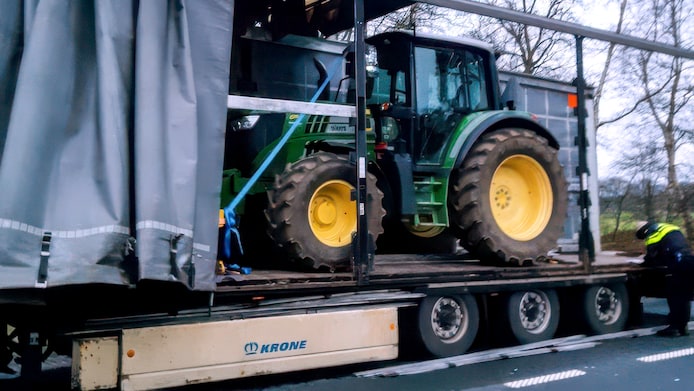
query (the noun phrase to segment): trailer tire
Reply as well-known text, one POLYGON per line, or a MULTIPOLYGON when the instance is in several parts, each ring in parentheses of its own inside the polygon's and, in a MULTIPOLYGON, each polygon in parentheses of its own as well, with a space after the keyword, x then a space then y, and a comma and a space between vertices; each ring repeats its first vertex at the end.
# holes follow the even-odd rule
POLYGON ((453 172, 448 198, 451 224, 462 246, 479 258, 482 262, 493 265, 528 265, 546 257, 548 251, 556 246, 557 240, 562 232, 568 204, 567 187, 562 168, 559 162, 556 149, 549 145, 546 139, 529 130, 521 129, 500 129, 484 135, 473 145, 459 169, 453 172))
POLYGON ((624 330, 628 319, 629 311, 629 298, 626 286, 622 283, 617 283, 608 285, 597 285, 588 287, 584 290, 583 299, 583 316, 586 324, 590 331, 595 334, 604 334, 618 332, 624 330))
MULTIPOLYGON (((265 214, 269 224, 269 234, 279 246, 285 249, 289 257, 301 265, 316 269, 326 267, 331 270, 348 268, 352 249, 352 236, 357 228, 357 208, 351 196, 356 187, 355 165, 345 158, 335 154, 326 152, 318 152, 289 165, 282 174, 277 176, 273 187, 268 193, 268 204, 265 214)), ((382 221, 385 211, 382 205, 383 193, 376 187, 376 176, 367 172, 367 189, 366 212, 368 219, 367 225, 374 242, 383 231, 382 221)))
POLYGON ((433 355, 439 357, 445 357, 463 354, 474 342, 479 326, 479 312, 476 300, 472 295, 464 294, 463 295, 429 296, 423 299, 419 306, 418 313, 418 326, 419 336, 426 350, 433 355))
POLYGON ((546 290, 533 290, 516 292, 508 296, 506 310, 508 325, 513 338, 520 344, 525 344, 537 342, 552 338, 557 330, 559 322, 559 301, 557 293, 553 290, 550 289, 546 290))

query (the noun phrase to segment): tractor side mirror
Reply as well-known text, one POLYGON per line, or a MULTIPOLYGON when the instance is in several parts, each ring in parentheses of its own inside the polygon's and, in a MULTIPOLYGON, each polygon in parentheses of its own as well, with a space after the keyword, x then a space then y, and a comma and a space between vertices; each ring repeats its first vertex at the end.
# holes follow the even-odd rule
POLYGON ((355 55, 354 51, 349 50, 345 56, 345 70, 346 76, 350 78, 354 78, 355 76, 355 61, 354 57, 355 55))
POLYGON ((377 68, 371 66, 367 66, 366 69, 366 99, 370 99, 372 97, 377 77, 378 79, 378 72, 377 68))
MULTIPOLYGON (((375 84, 375 80, 378 76, 378 72, 375 67, 367 66, 365 71, 366 71, 365 99, 369 99, 372 97, 375 84)), ((355 80, 355 62, 354 58, 355 54, 353 51, 348 51, 345 57, 345 71, 346 77, 353 81, 355 80)), ((353 96, 355 92, 353 87, 351 87, 349 93, 348 91, 348 96, 353 96)), ((349 101, 354 101, 353 97, 351 100, 348 98, 349 101)), ((350 83, 350 87, 351 86, 355 85, 352 83, 350 83)))
POLYGON ((506 83, 506 86, 501 96, 501 100, 507 109, 511 110, 516 110, 516 102, 520 102, 520 82, 516 76, 510 78, 506 83))

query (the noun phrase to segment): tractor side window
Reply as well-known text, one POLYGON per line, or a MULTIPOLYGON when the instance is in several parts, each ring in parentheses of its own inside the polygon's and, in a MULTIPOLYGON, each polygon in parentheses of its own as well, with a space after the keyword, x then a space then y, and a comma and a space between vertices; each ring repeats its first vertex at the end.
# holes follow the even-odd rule
POLYGON ((445 97, 441 88, 442 75, 446 72, 442 70, 437 59, 441 55, 435 50, 430 48, 418 47, 415 50, 416 95, 417 109, 417 114, 422 115, 428 114, 434 111, 445 109, 447 105, 445 101, 445 97))
POLYGON ((407 100, 407 90, 406 77, 405 72, 401 71, 397 71, 393 77, 394 81, 394 96, 393 103, 400 103, 405 104, 407 100))
POLYGON ((368 71, 372 73, 373 77, 373 89, 371 95, 367 99, 367 104, 379 104, 392 101, 390 99, 390 88, 391 80, 386 71, 378 68, 373 65, 368 71))
POLYGON ((489 103, 487 95, 487 87, 485 71, 485 64, 483 58, 478 54, 467 52, 456 53, 457 59, 452 65, 455 69, 459 79, 458 84, 458 89, 452 103, 456 109, 464 111, 475 111, 489 109, 489 103))
POLYGON ((415 137, 415 160, 419 163, 435 163, 439 161, 456 123, 455 114, 452 109, 450 100, 454 98, 460 79, 457 69, 450 69, 449 63, 453 53, 450 49, 436 49, 424 47, 415 47, 415 63, 416 113, 418 117, 418 131, 415 137))

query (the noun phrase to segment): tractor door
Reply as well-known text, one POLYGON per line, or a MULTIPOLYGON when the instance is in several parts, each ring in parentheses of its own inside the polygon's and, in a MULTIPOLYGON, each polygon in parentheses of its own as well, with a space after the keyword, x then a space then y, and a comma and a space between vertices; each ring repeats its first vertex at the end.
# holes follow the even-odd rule
POLYGON ((490 109, 483 57, 477 54, 459 49, 422 47, 415 47, 414 52, 416 128, 414 136, 414 158, 416 164, 437 165, 442 162, 443 154, 450 142, 453 133, 464 116, 475 111, 490 109))

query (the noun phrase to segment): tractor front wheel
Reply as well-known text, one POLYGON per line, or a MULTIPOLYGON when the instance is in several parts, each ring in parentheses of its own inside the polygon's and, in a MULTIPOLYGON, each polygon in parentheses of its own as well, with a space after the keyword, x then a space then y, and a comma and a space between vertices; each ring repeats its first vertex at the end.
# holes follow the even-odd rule
MULTIPOLYGON (((326 267, 332 270, 349 267, 352 237, 357 228, 358 217, 356 203, 352 198, 352 193, 356 188, 356 175, 355 166, 346 159, 332 153, 320 152, 303 159, 287 167, 283 173, 276 178, 273 189, 268 192, 269 200, 266 215, 270 227, 269 232, 277 244, 285 249, 290 257, 301 264, 315 269, 326 267)), ((385 214, 382 204, 383 194, 376 186, 376 177, 367 172, 367 192, 366 209, 369 231, 374 241, 383 231, 381 220, 385 214)))

